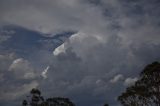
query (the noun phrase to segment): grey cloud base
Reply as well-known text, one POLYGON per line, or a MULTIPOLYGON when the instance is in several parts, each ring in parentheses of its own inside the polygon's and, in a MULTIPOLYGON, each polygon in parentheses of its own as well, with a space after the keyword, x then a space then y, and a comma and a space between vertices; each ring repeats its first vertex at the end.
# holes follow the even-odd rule
MULTIPOLYGON (((78 106, 100 106, 107 102, 112 106, 118 106, 119 104, 116 99, 125 88, 136 81, 138 75, 145 65, 155 61, 160 61, 160 54, 159 56, 160 48, 160 25, 159 27, 160 19, 160 4, 159 0, 136 0, 132 1, 124 0, 101 0, 98 2, 91 0, 86 1, 80 0, 57 0, 53 1, 47 0, 37 0, 33 1, 29 0, 15 0, 14 2, 9 0, 2 0, 0 4, 0 9, 2 17, 0 18, 1 26, 5 23, 14 24, 41 33, 51 33, 49 37, 53 37, 55 34, 67 31, 77 31, 65 42, 52 53, 47 49, 36 47, 32 50, 36 55, 35 57, 30 55, 21 57, 23 56, 16 53, 16 48, 13 50, 7 50, 7 52, 0 48, 0 86, 1 84, 0 93, 0 105, 7 106, 12 103, 16 103, 21 102, 20 97, 25 97, 31 87, 36 87, 40 88, 46 97, 60 96, 69 97, 78 106), (45 80, 41 75, 48 65, 49 67, 46 73, 45 80), (23 70, 20 66, 26 67, 23 70), (4 95, 4 90, 8 91, 4 95), (16 4, 20 5, 18 8, 16 4), (41 52, 37 52, 38 49, 41 52)), ((0 34, 0 44, 9 38, 8 36, 0 34)), ((49 42, 45 42, 45 47, 50 44, 49 42)), ((6 33, 11 35, 14 33, 8 32, 6 33)), ((32 35, 30 35, 31 41, 33 41, 32 35)), ((43 36, 48 36, 47 34, 43 36)))

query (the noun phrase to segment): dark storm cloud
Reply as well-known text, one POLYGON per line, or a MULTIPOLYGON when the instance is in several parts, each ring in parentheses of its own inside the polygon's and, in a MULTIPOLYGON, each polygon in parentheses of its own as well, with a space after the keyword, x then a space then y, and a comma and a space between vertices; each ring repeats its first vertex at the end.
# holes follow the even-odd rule
MULTIPOLYGON (((160 4, 159 0, 135 0, 131 1, 127 0, 101 0, 98 2, 95 0, 90 0, 86 1, 82 0, 56 0, 52 1, 48 0, 45 1, 41 0, 30 1, 18 0, 13 1, 9 0, 6 0, 1 2, 0 10, 3 16, 0 22, 14 24, 43 33, 55 33, 68 30, 74 30, 78 31, 66 42, 55 50, 52 55, 46 50, 38 53, 36 57, 30 57, 30 59, 23 59, 19 56, 10 60, 6 63, 3 63, 5 68, 3 69, 8 69, 12 66, 15 60, 20 59, 18 64, 22 64, 31 72, 36 72, 34 78, 27 79, 24 78, 19 89, 14 86, 14 90, 18 89, 20 92, 16 91, 13 93, 7 92, 14 97, 15 93, 20 94, 15 99, 26 93, 29 89, 26 90, 24 86, 26 80, 29 81, 26 86, 28 88, 37 86, 43 91, 45 96, 65 96, 69 97, 79 106, 99 106, 106 102, 107 102, 112 106, 117 106, 118 104, 116 98, 124 89, 127 86, 134 83, 137 79, 138 75, 145 65, 153 61, 160 61, 159 51, 160 45, 160 28, 159 24, 160 20, 159 16, 160 4), (45 66, 44 63, 48 63, 49 67, 46 73, 46 79, 42 79, 38 77, 45 68, 43 67, 38 69, 42 71, 37 71, 35 67, 40 65, 45 66), (36 61, 36 58, 40 58, 41 61, 36 61), (18 8, 17 5, 21 5, 18 8)), ((17 71, 22 68, 16 65, 15 71, 1 71, 0 79, 4 79, 3 74, 7 75, 11 72, 16 76, 21 73, 17 71)), ((10 84, 18 85, 19 80, 13 77, 16 80, 10 81, 12 77, 5 77, 5 80, 10 82, 10 84)), ((1 36, 0 42, 7 40, 6 36, 2 38, 2 34, 1 36)), ((8 99, 6 95, 3 94, 3 99, 8 99)), ((23 70, 22 75, 25 75, 27 71, 23 70)), ((8 86, 3 85, 3 90, 8 86)), ((5 81, 1 80, 1 85, 5 81)), ((0 61, 3 62, 2 58, 0 61)))

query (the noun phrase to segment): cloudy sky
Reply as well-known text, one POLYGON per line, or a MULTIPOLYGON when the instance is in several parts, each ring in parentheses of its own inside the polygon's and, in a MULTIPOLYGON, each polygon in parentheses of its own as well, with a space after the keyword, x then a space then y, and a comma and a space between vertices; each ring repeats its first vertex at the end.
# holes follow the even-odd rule
POLYGON ((144 66, 154 61, 160 61, 160 0, 0 0, 0 106, 18 106, 32 88, 36 88, 40 89, 45 97, 55 97, 57 96, 68 97, 78 106, 101 106, 105 103, 109 103, 112 106, 117 106, 121 105, 117 101, 117 97, 124 91, 126 87, 133 84, 138 78, 138 76, 144 66))

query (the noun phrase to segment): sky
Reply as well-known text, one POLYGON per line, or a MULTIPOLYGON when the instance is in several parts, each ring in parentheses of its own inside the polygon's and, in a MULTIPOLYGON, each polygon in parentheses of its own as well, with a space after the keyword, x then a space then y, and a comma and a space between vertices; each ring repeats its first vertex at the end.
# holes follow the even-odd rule
POLYGON ((78 106, 103 106, 103 104, 107 103, 111 106, 120 106, 120 104, 117 100, 117 98, 126 88, 138 80, 139 73, 141 72, 146 65, 155 61, 160 61, 160 0, 0 0, 0 106, 18 106, 32 88, 37 88, 41 90, 44 97, 67 97, 78 106))

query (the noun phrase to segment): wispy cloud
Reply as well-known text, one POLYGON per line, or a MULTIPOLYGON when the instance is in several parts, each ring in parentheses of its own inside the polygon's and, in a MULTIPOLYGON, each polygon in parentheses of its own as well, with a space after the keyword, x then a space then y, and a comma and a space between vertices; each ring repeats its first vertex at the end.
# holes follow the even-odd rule
POLYGON ((41 74, 44 79, 48 78, 47 77, 47 73, 50 67, 48 65, 46 68, 42 73, 43 74, 41 74))

